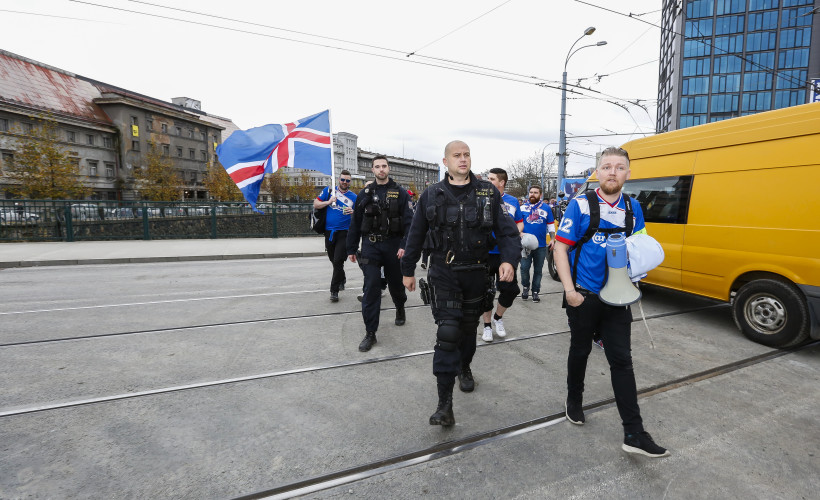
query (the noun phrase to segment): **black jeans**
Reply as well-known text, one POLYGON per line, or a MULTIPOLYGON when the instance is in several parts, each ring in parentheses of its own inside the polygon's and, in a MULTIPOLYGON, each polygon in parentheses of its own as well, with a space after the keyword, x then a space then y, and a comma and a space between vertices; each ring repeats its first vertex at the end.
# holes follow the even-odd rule
POLYGON ((363 320, 367 332, 374 332, 378 331, 381 303, 381 293, 382 287, 381 268, 383 267, 389 290, 393 302, 396 307, 404 307, 407 297, 403 283, 399 260, 397 254, 400 244, 400 238, 396 237, 383 241, 371 242, 364 236, 362 244, 360 264, 364 278, 362 309, 363 320))
POLYGON ((331 233, 331 231, 325 231, 325 248, 329 259, 333 266, 333 270, 330 287, 330 292, 334 293, 338 293, 340 284, 346 280, 346 275, 344 269, 344 263, 347 258, 346 245, 348 230, 338 230, 331 233), (332 242, 330 239, 332 233, 332 242))
POLYGON ((637 400, 637 391, 632 362, 630 345, 632 314, 629 307, 616 307, 603 304, 596 294, 586 293, 584 302, 578 308, 567 305, 566 309, 571 331, 571 340, 568 358, 568 368, 567 383, 569 400, 581 403, 583 399, 584 383, 587 360, 592 348, 593 331, 600 332, 605 347, 604 352, 610 367, 610 376, 617 407, 626 433, 635 433, 643 430, 641 415, 637 400))

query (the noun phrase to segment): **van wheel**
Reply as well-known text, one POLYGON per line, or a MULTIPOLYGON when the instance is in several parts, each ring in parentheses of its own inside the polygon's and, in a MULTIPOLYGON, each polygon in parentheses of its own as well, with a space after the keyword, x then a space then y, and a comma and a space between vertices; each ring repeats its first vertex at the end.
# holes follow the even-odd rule
POLYGON ((808 337, 809 329, 809 317, 808 310, 801 292, 794 285, 771 279, 761 279, 750 282, 739 289, 735 297, 732 308, 734 321, 743 334, 749 339, 761 344, 773 347, 786 347, 800 343, 808 337))
POLYGON ((554 261, 553 252, 550 248, 547 255, 547 263, 549 275, 551 276, 554 281, 560 281, 560 279, 557 272, 557 268, 554 261))

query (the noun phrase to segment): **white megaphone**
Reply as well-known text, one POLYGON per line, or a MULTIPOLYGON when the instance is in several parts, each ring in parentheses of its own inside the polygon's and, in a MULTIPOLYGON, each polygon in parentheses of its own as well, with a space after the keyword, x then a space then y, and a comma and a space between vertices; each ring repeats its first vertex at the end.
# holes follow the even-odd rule
POLYGON ((633 285, 627 270, 627 251, 626 238, 621 234, 611 234, 608 239, 606 245, 606 250, 608 270, 608 278, 606 283, 599 293, 600 300, 606 304, 614 306, 626 306, 636 302, 641 298, 641 291, 633 285))

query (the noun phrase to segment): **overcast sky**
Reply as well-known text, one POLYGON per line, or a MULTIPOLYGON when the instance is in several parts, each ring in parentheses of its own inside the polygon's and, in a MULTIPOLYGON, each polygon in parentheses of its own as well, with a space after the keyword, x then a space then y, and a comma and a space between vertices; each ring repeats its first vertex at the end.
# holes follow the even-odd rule
POLYGON ((558 148, 560 116, 560 84, 566 53, 588 26, 597 27, 595 34, 584 36, 575 48, 605 40, 608 45, 585 48, 573 55, 568 66, 568 82, 593 89, 581 95, 568 93, 566 130, 569 138, 569 174, 594 166, 593 154, 609 145, 618 145, 654 131, 660 29, 645 23, 660 24, 660 0, 608 1, 541 0, 283 1, 92 0, 83 3, 66 0, 3 0, 0 5, 0 48, 75 73, 167 101, 180 95, 200 100, 205 112, 230 118, 242 129, 273 123, 285 123, 330 108, 333 131, 357 134, 359 147, 376 152, 440 163, 445 143, 456 138, 466 141, 472 149, 474 171, 483 171, 543 151, 553 156, 558 148), (611 133, 635 135, 571 138, 611 133), (458 70, 439 68, 465 62, 458 70), (589 4, 635 16, 630 18, 589 4), (541 81, 554 88, 536 86, 541 81), (620 103, 625 109, 602 99, 620 103))

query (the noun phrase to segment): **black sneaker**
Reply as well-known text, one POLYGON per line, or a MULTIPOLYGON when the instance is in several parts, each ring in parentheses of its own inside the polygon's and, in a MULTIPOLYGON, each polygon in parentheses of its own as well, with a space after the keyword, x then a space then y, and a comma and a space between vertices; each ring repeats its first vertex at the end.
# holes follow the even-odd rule
POLYGON ((532 302, 537 303, 539 303, 540 302, 539 293, 540 292, 532 292, 532 302))
POLYGON ((330 292, 330 301, 333 302, 338 302, 339 298, 338 296, 338 292, 330 292))
POLYGON ((568 398, 565 404, 565 412, 567 420, 576 425, 584 425, 585 421, 585 417, 583 411, 581 403, 572 402, 568 398))
POLYGON ((471 371, 470 367, 462 367, 461 371, 458 375, 459 385, 459 389, 463 392, 472 392, 475 388, 475 382, 473 377, 471 371))
POLYGON ((346 279, 342 281, 339 286, 339 291, 343 291, 345 289, 346 279))
POLYGON ((671 455, 668 450, 656 444, 648 432, 643 431, 638 433, 626 433, 622 449, 628 453, 639 454, 649 457, 657 458, 671 455))
POLYGON ((524 286, 523 291, 521 296, 522 300, 528 300, 528 296, 529 288, 524 286))

